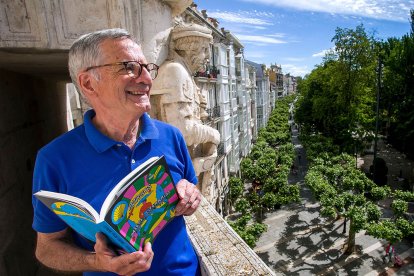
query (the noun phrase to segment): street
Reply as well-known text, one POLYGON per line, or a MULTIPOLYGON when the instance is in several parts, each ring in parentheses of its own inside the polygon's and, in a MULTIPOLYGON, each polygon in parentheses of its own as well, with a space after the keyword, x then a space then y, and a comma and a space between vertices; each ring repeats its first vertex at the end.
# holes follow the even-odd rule
POLYGON ((357 251, 350 255, 343 254, 343 248, 347 240, 347 233, 343 234, 343 219, 335 220, 326 220, 319 215, 319 205, 314 199, 311 192, 304 183, 307 167, 306 154, 298 139, 298 129, 292 126, 292 142, 295 146, 297 157, 295 161, 297 172, 289 174, 289 183, 299 183, 301 188, 301 202, 284 206, 278 210, 267 213, 263 222, 268 225, 268 231, 261 236, 254 250, 264 261, 267 265, 279 275, 364 275, 368 276, 379 275, 414 275, 414 265, 412 257, 414 256, 414 248, 411 242, 403 241, 395 245, 395 251, 403 261, 403 265, 395 268, 392 263, 384 262, 386 241, 376 239, 361 232, 357 233, 356 238, 357 251))

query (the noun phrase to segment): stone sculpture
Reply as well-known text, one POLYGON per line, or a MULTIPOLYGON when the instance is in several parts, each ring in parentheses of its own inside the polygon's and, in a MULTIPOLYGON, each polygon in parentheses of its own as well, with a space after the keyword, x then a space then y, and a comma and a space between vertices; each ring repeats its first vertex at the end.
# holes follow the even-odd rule
POLYGON ((185 24, 181 23, 174 27, 171 32, 171 37, 169 55, 165 62, 160 66, 158 78, 154 80, 151 95, 152 110, 151 115, 161 120, 169 123, 179 128, 183 134, 192 158, 195 169, 201 183, 201 189, 204 195, 209 198, 213 168, 217 155, 217 146, 220 141, 220 135, 217 130, 202 123, 200 116, 205 113, 206 101, 199 88, 196 84, 193 78, 195 72, 204 70, 206 61, 209 57, 209 50, 212 39, 211 30, 200 25, 194 24, 185 24))

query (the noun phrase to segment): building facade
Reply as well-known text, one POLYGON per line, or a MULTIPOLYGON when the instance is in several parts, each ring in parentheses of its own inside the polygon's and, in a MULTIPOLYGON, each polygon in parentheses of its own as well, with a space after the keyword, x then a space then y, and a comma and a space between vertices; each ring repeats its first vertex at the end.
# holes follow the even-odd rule
POLYGON ((195 77, 196 83, 206 96, 207 102, 207 116, 202 122, 220 131, 221 140, 218 149, 218 157, 214 166, 214 188, 207 198, 220 214, 226 216, 229 212, 227 196, 229 190, 228 181, 231 176, 240 176, 240 161, 250 153, 251 148, 257 137, 258 130, 265 126, 275 105, 276 91, 270 89, 269 75, 265 66, 245 60, 244 53, 244 46, 231 31, 220 28, 217 20, 208 16, 207 10, 199 11, 195 4, 185 10, 184 21, 189 22, 195 22, 211 29, 213 37, 209 58, 204 72, 196 72, 195 77))
POLYGON ((271 95, 269 77, 265 65, 256 63, 251 61, 246 61, 251 67, 255 68, 256 73, 255 76, 256 86, 255 84, 256 90, 256 96, 255 100, 256 116, 257 131, 266 126, 268 120, 272 109, 272 104, 270 103, 271 95))

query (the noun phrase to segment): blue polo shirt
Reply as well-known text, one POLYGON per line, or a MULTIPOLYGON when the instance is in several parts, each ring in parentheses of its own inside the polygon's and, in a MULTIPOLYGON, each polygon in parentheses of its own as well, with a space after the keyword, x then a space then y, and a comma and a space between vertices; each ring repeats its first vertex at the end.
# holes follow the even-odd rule
MULTIPOLYGON (((152 119, 145 113, 141 119, 141 132, 133 150, 121 142, 115 141, 98 131, 91 121, 95 114, 94 110, 89 110, 85 115, 83 124, 57 138, 41 149, 38 153, 34 172, 33 185, 33 193, 42 190, 61 192, 78 197, 89 203, 99 213, 102 203, 113 187, 125 176, 135 168, 151 157, 164 155, 175 183, 182 179, 186 179, 192 183, 198 183, 194 170, 183 136, 177 128, 162 122, 152 119)), ((150 271, 138 275, 195 275, 199 274, 197 257, 189 240, 183 217, 179 216, 173 219, 158 235, 153 244, 154 257, 150 271)), ((63 230, 67 227, 65 223, 33 196, 32 200, 34 211, 33 229, 38 232, 45 233, 51 233, 63 230)), ((78 245, 88 250, 93 250, 93 246, 83 238, 75 233, 75 240, 78 245)), ((109 273, 87 272, 83 275, 116 275, 109 273)))

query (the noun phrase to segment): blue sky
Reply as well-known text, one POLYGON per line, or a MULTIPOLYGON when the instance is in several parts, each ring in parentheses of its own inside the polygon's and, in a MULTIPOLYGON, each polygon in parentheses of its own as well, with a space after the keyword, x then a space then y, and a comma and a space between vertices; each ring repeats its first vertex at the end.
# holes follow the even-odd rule
POLYGON ((311 71, 317 65, 321 63, 325 51, 333 48, 332 38, 337 27, 354 29, 358 25, 362 23, 367 33, 372 34, 379 39, 385 40, 389 37, 400 37, 410 32, 410 8, 414 10, 414 0, 194 0, 199 11, 206 9, 209 17, 216 18, 219 22, 220 26, 232 32, 243 44, 245 48, 244 54, 246 59, 259 63, 269 64, 277 64, 282 66, 283 73, 290 73, 295 76, 303 76, 311 71))

